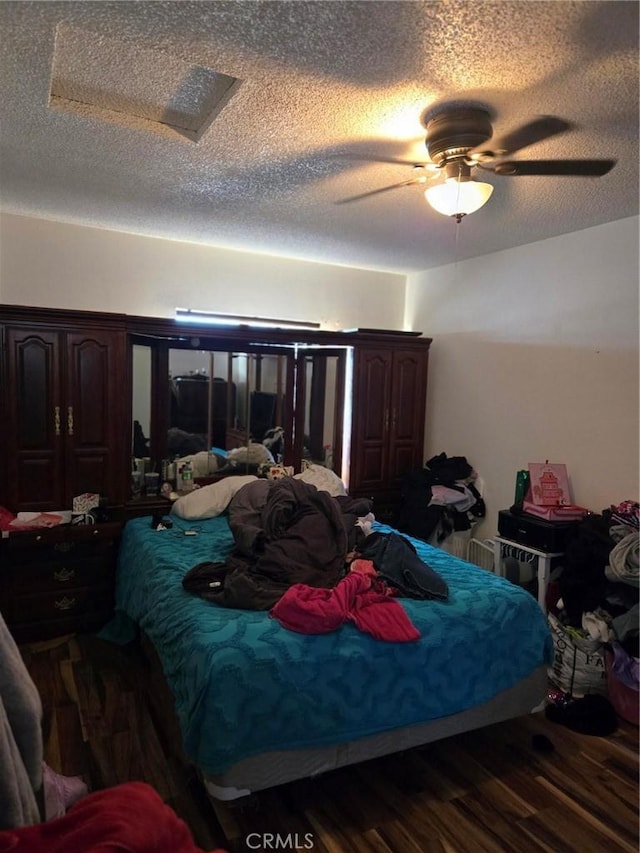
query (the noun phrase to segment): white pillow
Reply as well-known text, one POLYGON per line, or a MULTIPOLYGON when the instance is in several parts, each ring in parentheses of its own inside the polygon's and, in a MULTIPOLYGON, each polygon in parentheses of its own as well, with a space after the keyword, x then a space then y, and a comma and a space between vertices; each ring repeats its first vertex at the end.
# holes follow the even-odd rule
POLYGON ((258 479, 255 475, 246 475, 242 476, 228 476, 210 485, 199 488, 178 498, 174 503, 171 509, 171 513, 188 520, 196 520, 216 517, 225 511, 236 492, 246 484, 258 479))
POLYGON ((344 484, 340 477, 331 470, 323 466, 312 464, 299 474, 294 475, 294 478, 299 479, 315 486, 318 490, 327 492, 333 497, 347 494, 344 484))

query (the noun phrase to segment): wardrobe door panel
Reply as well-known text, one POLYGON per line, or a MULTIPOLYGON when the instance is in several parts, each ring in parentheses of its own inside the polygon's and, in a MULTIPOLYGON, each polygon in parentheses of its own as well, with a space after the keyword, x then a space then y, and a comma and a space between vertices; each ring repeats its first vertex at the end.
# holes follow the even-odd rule
POLYGON ((398 351, 394 353, 392 379, 391 429, 389 438, 390 454, 389 480, 397 480, 414 468, 420 468, 423 464, 423 445, 427 376, 427 352, 404 352, 398 351))
POLYGON ((27 510, 42 511, 64 508, 62 476, 63 433, 62 414, 65 404, 60 379, 61 335, 53 331, 36 331, 10 327, 6 332, 7 346, 7 376, 9 433, 12 437, 12 446, 7 459, 6 501, 16 512, 27 510))
POLYGON ((402 477, 412 469, 422 467, 428 355, 428 347, 390 345, 376 349, 364 348, 355 352, 354 368, 353 421, 351 453, 350 491, 355 494, 370 496, 374 499, 374 511, 380 519, 392 521, 401 486, 402 477))
POLYGON ((369 352, 361 353, 358 374, 358 440, 367 443, 383 442, 386 437, 389 425, 390 370, 391 360, 389 353, 369 352))
POLYGON ((370 447, 363 447, 359 455, 359 470, 358 485, 360 490, 369 488, 374 489, 383 482, 382 474, 385 470, 387 466, 387 455, 386 448, 383 445, 370 447))
POLYGON ((391 393, 391 372, 392 360, 391 353, 377 350, 363 350, 356 353, 354 376, 354 404, 351 452, 352 462, 350 485, 359 492, 376 489, 384 485, 387 479, 388 457, 388 443, 391 393))
POLYGON ((87 492, 94 492, 113 500, 118 496, 120 473, 119 437, 122 420, 122 395, 118 393, 118 365, 122 363, 118 358, 121 341, 118 334, 99 330, 86 333, 68 333, 66 337, 67 351, 66 355, 67 407, 64 413, 66 442, 67 502, 70 506, 73 496, 87 492))

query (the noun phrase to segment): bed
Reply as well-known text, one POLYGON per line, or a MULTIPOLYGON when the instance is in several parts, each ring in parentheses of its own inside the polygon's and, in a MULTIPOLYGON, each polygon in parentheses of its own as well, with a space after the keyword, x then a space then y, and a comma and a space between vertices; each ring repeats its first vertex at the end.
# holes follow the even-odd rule
MULTIPOLYGON (((410 539, 421 558, 445 579, 449 587, 448 601, 398 599, 422 636, 414 643, 391 643, 377 640, 348 622, 330 634, 308 635, 288 631, 266 612, 224 608, 189 593, 181 585, 187 571, 200 562, 225 560, 235 544, 226 515, 195 522, 172 516, 172 529, 154 530, 148 517, 130 520, 123 531, 116 584, 116 617, 103 636, 124 643, 140 632, 153 647, 173 699, 185 756, 199 769, 210 795, 221 800, 234 799, 262 789, 408 748, 530 712, 543 701, 547 685, 546 669, 552 658, 552 643, 545 617, 535 599, 524 589, 419 540, 410 539)), ((392 533, 389 527, 374 522, 375 532, 392 533)))

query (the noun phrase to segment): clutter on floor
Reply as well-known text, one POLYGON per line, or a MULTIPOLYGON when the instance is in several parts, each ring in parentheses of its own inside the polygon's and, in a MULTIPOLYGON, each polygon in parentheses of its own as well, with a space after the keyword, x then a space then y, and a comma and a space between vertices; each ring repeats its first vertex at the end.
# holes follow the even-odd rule
POLYGON ((579 522, 566 547, 561 570, 554 586, 556 600, 549 600, 549 622, 554 642, 555 656, 548 675, 554 685, 574 700, 582 697, 588 701, 566 710, 553 706, 550 718, 561 723, 604 729, 611 725, 611 715, 601 700, 606 700, 618 716, 636 725, 639 721, 640 673, 639 630, 639 554, 640 504, 627 500, 598 514, 591 513, 579 522))
POLYGON ((470 530, 486 513, 480 480, 477 473, 464 456, 448 457, 446 453, 440 453, 428 460, 422 469, 415 469, 406 474, 402 483, 401 494, 394 525, 399 531, 428 542, 433 545, 440 546, 455 533, 470 530))
POLYGON ((607 698, 598 694, 589 694, 583 697, 560 704, 547 704, 545 714, 550 721, 561 724, 574 731, 587 735, 608 736, 618 729, 618 718, 614 708, 607 698))
MULTIPOLYGON (((194 843, 188 827, 148 784, 140 782, 130 782, 95 792, 84 797, 61 816, 29 826, 19 827, 0 833, 0 853, 77 853, 93 851, 127 851, 131 853, 156 853, 162 851, 173 853, 204 853, 194 843)), ((225 853, 221 849, 212 853, 225 853)))

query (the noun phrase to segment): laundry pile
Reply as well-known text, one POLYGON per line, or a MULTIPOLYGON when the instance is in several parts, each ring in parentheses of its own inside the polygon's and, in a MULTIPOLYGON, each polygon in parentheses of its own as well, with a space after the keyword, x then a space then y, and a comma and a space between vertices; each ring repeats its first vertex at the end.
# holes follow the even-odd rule
POLYGON ((627 501, 600 514, 590 514, 578 526, 566 549, 562 570, 558 582, 561 601, 561 618, 564 624, 583 629, 594 639, 609 641, 613 635, 631 655, 638 656, 638 617, 640 580, 639 563, 640 556, 639 543, 640 505, 631 501, 627 501))
POLYGON ((401 495, 394 526, 400 531, 433 544, 440 544, 454 532, 468 530, 486 514, 485 504, 476 486, 478 474, 464 456, 447 457, 446 453, 440 453, 427 461, 423 469, 414 469, 406 475, 402 484, 401 495))
POLYGON ((332 588, 343 575, 346 556, 355 543, 357 518, 366 516, 371 508, 370 500, 339 496, 334 497, 299 479, 287 477, 274 480, 255 480, 246 484, 235 494, 228 507, 229 524, 235 541, 235 549, 225 562, 196 564, 183 579, 183 588, 225 607, 255 610, 269 610, 293 583, 304 583, 313 587, 332 588))
POLYGON ((577 526, 575 535, 568 542, 557 584, 558 598, 549 615, 549 621, 554 637, 555 659, 549 673, 551 680, 566 693, 575 696, 597 693, 609 696, 621 716, 637 724, 640 687, 639 610, 640 586, 640 506, 636 501, 627 500, 598 514, 590 514, 577 526))
POLYGON ((412 544, 402 535, 372 531, 371 502, 367 499, 329 494, 302 480, 287 477, 274 480, 254 480, 243 485, 229 503, 229 524, 236 545, 225 562, 200 562, 189 570, 181 582, 185 590, 223 607, 266 611, 284 627, 299 633, 318 634, 332 632, 348 621, 380 641, 401 642, 417 640, 420 636, 395 597, 447 600, 449 591, 446 582, 420 558, 412 544))
POLYGON ((395 598, 399 596, 425 600, 432 599, 446 600, 448 596, 448 585, 433 569, 421 560, 412 544, 403 537, 393 533, 370 532, 357 546, 347 574, 331 589, 316 589, 304 584, 296 584, 289 588, 269 612, 284 627, 299 633, 312 634, 328 633, 351 621, 360 630, 379 640, 391 642, 408 642, 420 639, 420 633, 409 619, 401 605, 395 598))

